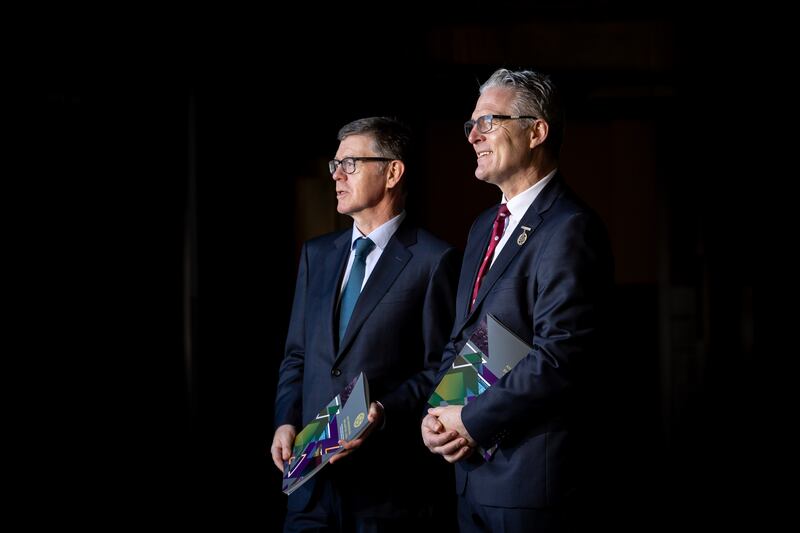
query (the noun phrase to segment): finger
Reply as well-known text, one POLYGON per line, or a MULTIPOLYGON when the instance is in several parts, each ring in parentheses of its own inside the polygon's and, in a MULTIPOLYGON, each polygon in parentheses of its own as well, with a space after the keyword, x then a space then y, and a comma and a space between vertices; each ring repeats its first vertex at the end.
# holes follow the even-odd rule
POLYGON ((444 456, 451 455, 455 454, 458 450, 467 445, 466 440, 462 438, 457 438, 440 446, 436 448, 435 452, 439 454, 444 456))
POLYGON ((457 459, 455 460, 462 460, 467 457, 473 454, 474 452, 474 448, 468 445, 462 448, 458 453, 457 451, 457 459))
POLYGON ((350 450, 358 448, 363 443, 364 439, 363 438, 360 438, 349 441, 341 440, 339 442, 340 446, 345 450, 350 450))
POLYGON ((439 455, 451 455, 455 453, 463 444, 463 439, 457 439, 442 444, 438 446, 434 446, 428 447, 432 452, 439 455))
POLYGON ((340 461, 340 460, 349 455, 352 451, 348 449, 343 449, 335 455, 330 459, 330 463, 333 464, 340 461))
POLYGON ((434 416, 430 415, 426 415, 423 420, 423 427, 429 428, 432 432, 438 433, 444 429, 444 427, 438 419, 434 416))
POLYGON ((425 444, 429 449, 435 453, 435 449, 440 447, 450 441, 452 439, 444 437, 443 439, 442 435, 428 432, 423 434, 423 440, 425 444))
POLYGON ((372 421, 382 416, 384 410, 375 402, 371 402, 368 414, 368 418, 372 421))
POLYGON ((442 456, 450 463, 454 463, 459 461, 463 459, 471 453, 471 449, 467 446, 463 446, 462 448, 458 449, 455 453, 442 456))
POLYGON ((436 417, 440 416, 445 410, 443 407, 436 407, 432 408, 429 408, 427 412, 428 412, 428 414, 433 416, 436 417))
POLYGON ((442 426, 442 424, 439 419, 432 415, 426 415, 422 420, 423 425, 430 428, 434 431, 439 432, 442 426))
POLYGON ((282 434, 284 435, 277 436, 276 441, 274 444, 280 452, 282 459, 285 461, 290 460, 294 437, 291 435, 282 434))
POLYGON ((429 450, 433 451, 434 445, 432 442, 432 440, 436 435, 427 428, 423 427, 421 433, 422 439, 424 444, 429 450))
POLYGON ((283 473, 284 471, 284 462, 281 458, 281 450, 276 447, 271 447, 271 455, 273 462, 278 469, 283 473))
POLYGON ((281 456, 283 460, 283 461, 287 461, 290 459, 291 455, 291 448, 288 446, 283 446, 282 449, 281 456))
POLYGON ((446 431, 448 432, 431 434, 429 438, 431 444, 436 447, 440 447, 447 444, 452 442, 459 437, 458 433, 454 431, 446 431))

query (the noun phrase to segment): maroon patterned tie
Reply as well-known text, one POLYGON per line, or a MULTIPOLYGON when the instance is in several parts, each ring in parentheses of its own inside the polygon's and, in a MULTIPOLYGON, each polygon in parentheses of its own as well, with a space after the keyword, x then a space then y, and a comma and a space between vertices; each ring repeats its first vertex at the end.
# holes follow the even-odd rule
POLYGON ((482 280, 489 268, 496 247, 504 232, 506 220, 510 213, 506 204, 501 204, 493 224, 491 236, 485 256, 481 264, 475 283, 470 306, 471 311, 475 303, 482 280))

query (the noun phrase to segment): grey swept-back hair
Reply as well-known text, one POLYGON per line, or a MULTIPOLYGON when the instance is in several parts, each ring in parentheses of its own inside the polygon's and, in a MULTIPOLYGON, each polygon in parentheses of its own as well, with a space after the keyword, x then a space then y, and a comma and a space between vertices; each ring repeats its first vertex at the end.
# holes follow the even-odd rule
POLYGON ((511 88, 515 91, 516 95, 512 104, 512 113, 518 115, 530 115, 538 117, 546 121, 549 126, 549 134, 545 144, 552 156, 557 158, 559 154, 564 135, 564 114, 559 92, 550 77, 541 73, 529 70, 513 71, 506 69, 497 69, 479 88, 481 95, 487 89, 497 87, 506 87, 511 88))

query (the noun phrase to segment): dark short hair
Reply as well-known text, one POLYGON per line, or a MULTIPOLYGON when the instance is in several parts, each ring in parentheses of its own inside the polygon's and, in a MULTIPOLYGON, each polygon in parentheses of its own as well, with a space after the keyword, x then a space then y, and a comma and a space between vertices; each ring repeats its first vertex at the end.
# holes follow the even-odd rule
POLYGON ((402 160, 406 164, 410 154, 411 136, 409 128, 399 120, 387 117, 370 117, 356 120, 345 125, 338 132, 337 138, 340 142, 350 135, 370 135, 374 141, 375 149, 379 156, 402 160))
POLYGON ((516 94, 512 107, 512 113, 519 115, 533 115, 546 121, 549 126, 549 134, 545 144, 553 156, 558 157, 564 135, 564 113, 560 93, 550 76, 531 70, 512 71, 507 69, 497 69, 480 88, 481 95, 487 88, 500 87, 507 87, 513 89, 516 94))

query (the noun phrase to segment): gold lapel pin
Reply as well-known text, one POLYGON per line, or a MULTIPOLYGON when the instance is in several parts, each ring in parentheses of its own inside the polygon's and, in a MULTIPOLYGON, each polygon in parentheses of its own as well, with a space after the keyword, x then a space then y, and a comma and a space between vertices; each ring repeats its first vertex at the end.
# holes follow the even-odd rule
POLYGON ((521 226, 523 233, 520 234, 517 239, 517 243, 520 247, 521 246, 526 242, 528 236, 527 232, 531 230, 531 228, 525 226, 521 226))

